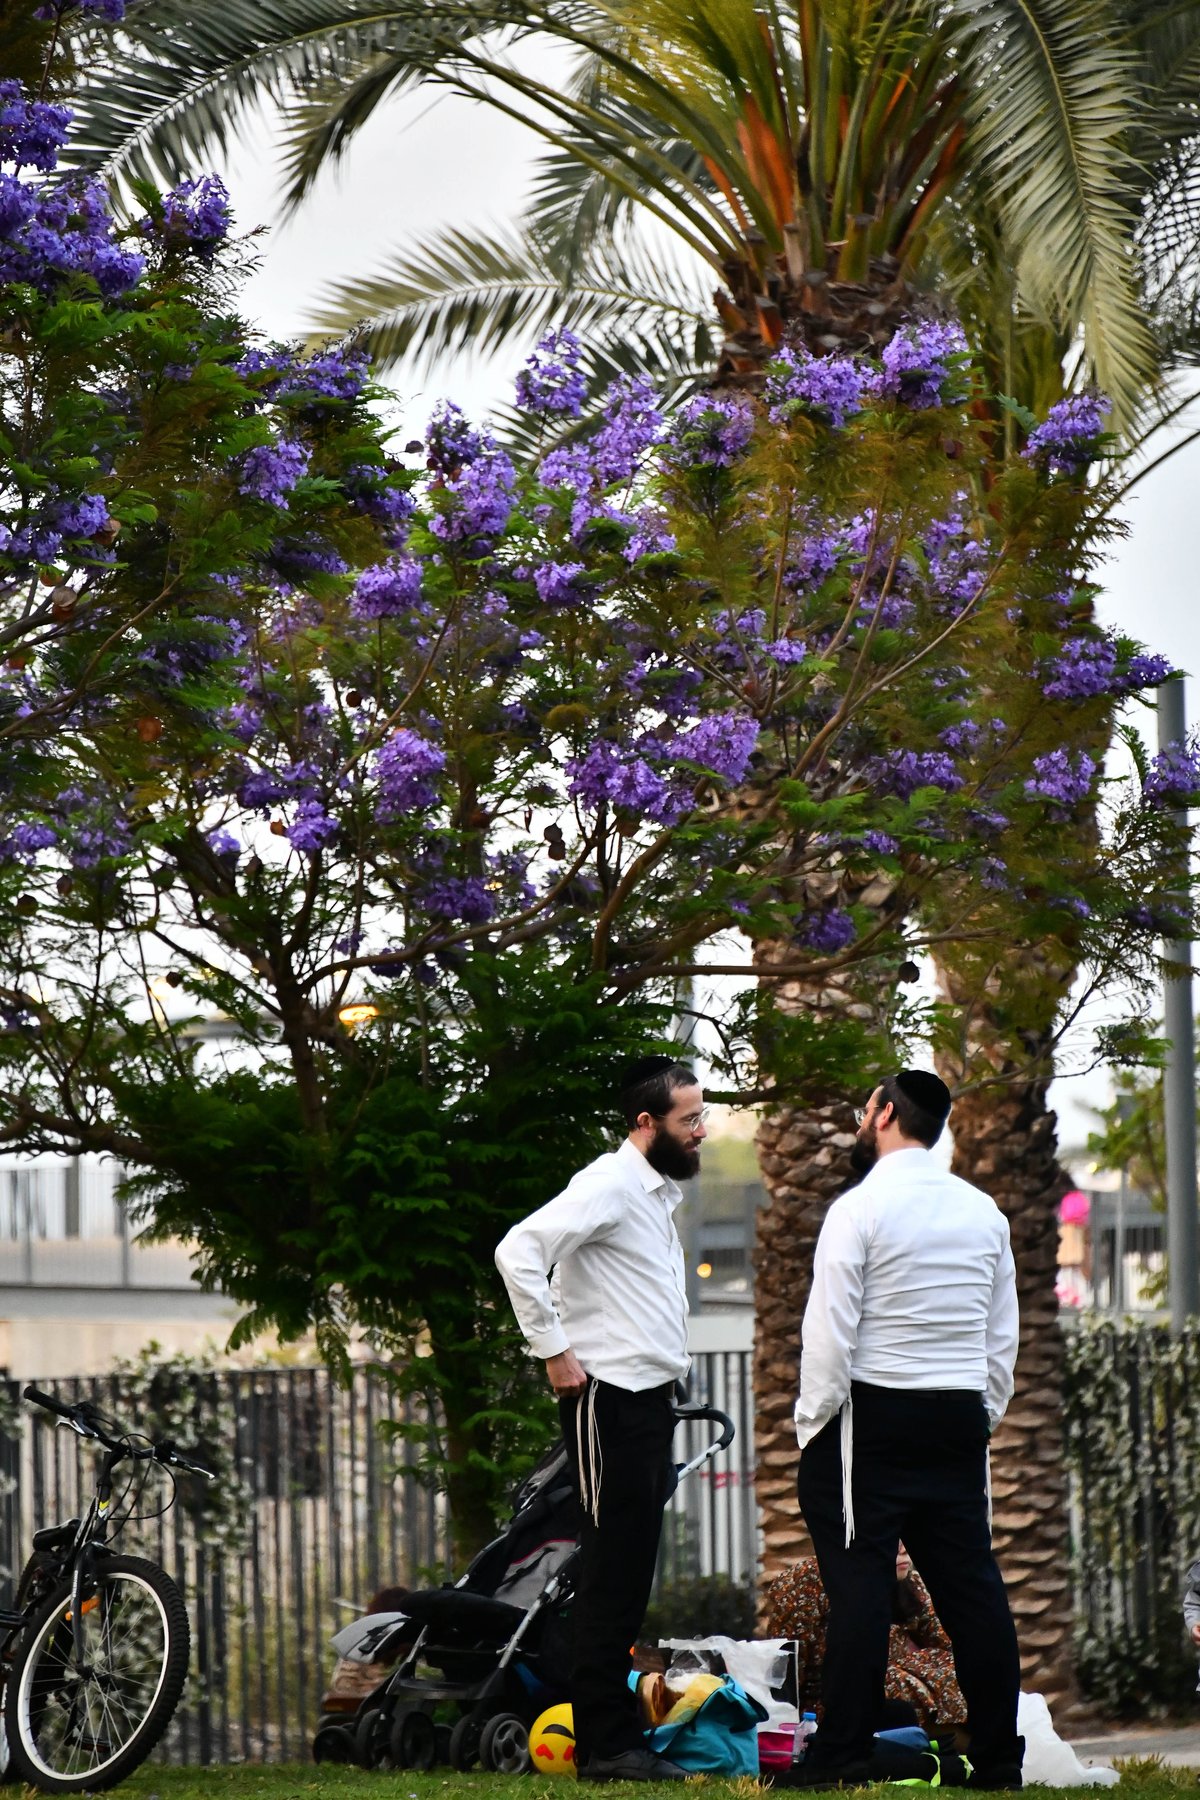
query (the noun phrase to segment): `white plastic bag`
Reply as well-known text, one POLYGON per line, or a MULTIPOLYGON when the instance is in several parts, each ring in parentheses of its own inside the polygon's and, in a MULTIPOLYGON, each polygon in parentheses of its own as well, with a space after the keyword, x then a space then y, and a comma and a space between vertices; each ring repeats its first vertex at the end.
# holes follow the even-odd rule
POLYGON ((1022 1774, 1025 1785, 1040 1784, 1056 1787, 1083 1785, 1113 1786, 1120 1780, 1119 1772, 1108 1765, 1088 1765, 1083 1763, 1070 1745, 1060 1738, 1054 1729, 1046 1701, 1041 1694, 1022 1692, 1019 1697, 1017 1723, 1018 1734, 1024 1737, 1025 1745, 1022 1774))
MULTIPOLYGON (((758 1640, 736 1640, 721 1635, 696 1639, 664 1639, 661 1646, 677 1653, 688 1651, 713 1652, 722 1658, 726 1672, 733 1677, 747 1694, 767 1710, 773 1724, 776 1716, 797 1719, 795 1706, 785 1708, 773 1699, 771 1691, 782 1680, 787 1666, 785 1652, 786 1639, 758 1640)), ((672 1660, 683 1660, 678 1656, 672 1660)))

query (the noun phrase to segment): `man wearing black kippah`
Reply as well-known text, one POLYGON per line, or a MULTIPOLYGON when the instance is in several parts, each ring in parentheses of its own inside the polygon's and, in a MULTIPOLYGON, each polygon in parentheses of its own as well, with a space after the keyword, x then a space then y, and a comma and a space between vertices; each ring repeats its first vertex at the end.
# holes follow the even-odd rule
POLYGON ((973 1787, 1020 1788, 1023 1744, 1015 1728, 1020 1677, 1018 1646, 1004 1586, 991 1549, 987 1445, 1012 1396, 1018 1331, 1015 1273, 1006 1220, 988 1195, 950 1174, 932 1154, 950 1112, 950 1090, 931 1072, 907 1069, 881 1081, 862 1110, 851 1160, 864 1179, 831 1205, 818 1238, 811 1295, 804 1317, 800 1393, 794 1412, 801 1452, 797 1490, 829 1600, 822 1721, 801 1771, 803 1786, 877 1780, 871 1764, 872 1738, 882 1716, 897 1545, 903 1540, 952 1641, 957 1678, 968 1707, 973 1787))
POLYGON ((683 1196, 677 1183, 697 1175, 705 1133, 703 1095, 691 1069, 666 1055, 641 1058, 621 1072, 617 1090, 628 1135, 615 1152, 603 1155, 574 1177, 564 1192, 507 1233, 495 1255, 523 1334, 534 1354, 543 1358, 555 1394, 581 1509, 580 1564, 573 1610, 574 1657, 571 1686, 578 1776, 590 1781, 686 1779, 683 1769, 647 1749, 628 1678, 631 1646, 641 1628, 653 1581, 663 1511, 676 1480, 671 1454, 674 1384, 688 1372, 686 1270, 672 1215, 683 1196))

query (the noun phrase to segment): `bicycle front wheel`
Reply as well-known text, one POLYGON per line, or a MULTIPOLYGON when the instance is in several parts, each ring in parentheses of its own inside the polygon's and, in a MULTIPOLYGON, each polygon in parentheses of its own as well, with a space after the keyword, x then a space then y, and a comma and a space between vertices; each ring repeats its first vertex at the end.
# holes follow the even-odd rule
POLYGON ((33 1618, 17 1648, 6 1686, 5 1717, 11 1760, 18 1774, 44 1792, 63 1793, 104 1790, 121 1781, 143 1762, 170 1723, 182 1691, 190 1655, 186 1608, 175 1584, 157 1565, 138 1557, 104 1557, 83 1599, 79 1624, 73 1619, 71 1591, 60 1589, 33 1618))

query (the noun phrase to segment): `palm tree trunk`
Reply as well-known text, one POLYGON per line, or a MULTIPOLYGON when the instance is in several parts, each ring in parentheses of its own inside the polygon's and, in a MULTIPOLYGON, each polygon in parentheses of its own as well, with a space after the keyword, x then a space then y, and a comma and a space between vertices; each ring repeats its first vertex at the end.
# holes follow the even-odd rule
POLYGON ((756 1451, 755 1483, 763 1537, 763 1587, 778 1572, 812 1550, 795 1496, 798 1451, 792 1410, 798 1389, 800 1325, 809 1291, 815 1243, 828 1206, 853 1180, 847 1157, 855 1130, 848 1103, 835 1103, 820 1107, 781 1106, 768 1114, 760 1125, 757 1143, 760 1167, 770 1203, 759 1211, 755 1266, 755 1342, 753 1366, 756 1451))
MULTIPOLYGON (((1074 1699, 1073 1648, 1073 1599, 1071 1591, 1067 1480, 1063 1441, 1064 1350, 1056 1291, 1058 1228, 1056 1206, 1071 1184, 1057 1160, 1056 1118, 1045 1102, 1053 1068, 1047 1067, 1036 1078, 1014 1077, 1012 1065, 1001 1061, 996 1072, 1009 1081, 968 1091, 956 1100, 952 1117, 955 1171, 991 1195, 1009 1220, 1017 1276, 1021 1338, 1014 1398, 992 1442, 993 1541, 1008 1589, 1021 1649, 1024 1687, 1043 1693, 1051 1706, 1074 1699)), ((948 1081, 959 1071, 942 1067, 948 1081)))

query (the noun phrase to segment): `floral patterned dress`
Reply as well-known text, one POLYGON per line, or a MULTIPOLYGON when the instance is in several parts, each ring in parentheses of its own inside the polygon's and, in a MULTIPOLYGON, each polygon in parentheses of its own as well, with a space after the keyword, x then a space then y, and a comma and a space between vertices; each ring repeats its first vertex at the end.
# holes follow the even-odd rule
MULTIPOLYGON (((926 1588, 915 1571, 904 1582, 898 1582, 894 1615, 899 1621, 891 1629, 885 1698, 911 1704, 925 1729, 963 1723, 967 1709, 956 1681, 950 1642, 935 1613, 926 1588)), ((820 1717, 820 1687, 829 1604, 814 1556, 797 1562, 774 1579, 766 1590, 769 1612, 768 1635, 795 1640, 800 1711, 813 1710, 820 1717)))

